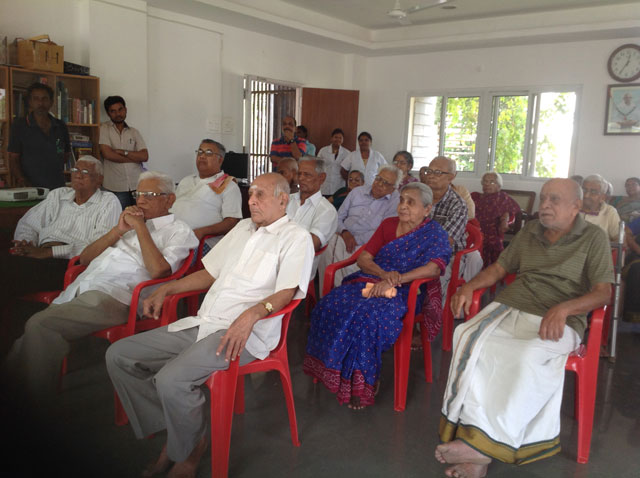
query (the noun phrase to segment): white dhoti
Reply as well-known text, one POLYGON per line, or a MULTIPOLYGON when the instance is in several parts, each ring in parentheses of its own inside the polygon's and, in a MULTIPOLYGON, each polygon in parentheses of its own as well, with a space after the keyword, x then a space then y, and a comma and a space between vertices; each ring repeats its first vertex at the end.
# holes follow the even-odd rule
MULTIPOLYGON (((323 297, 323 287, 325 271, 329 265, 349 258, 362 245, 356 245, 354 251, 350 252, 346 251, 346 246, 342 237, 338 234, 334 234, 327 244, 326 250, 319 256, 318 269, 320 281, 320 296, 323 297)), ((341 285, 343 279, 348 275, 359 270, 358 264, 354 264, 338 270, 335 272, 333 288, 341 285)))
POLYGON ((542 317, 527 313, 493 301, 473 319, 455 329, 453 344, 454 348, 444 400, 439 433, 443 442, 459 439, 486 455, 507 463, 523 464, 559 453, 560 410, 565 373, 564 369, 568 355, 580 345, 580 336, 572 329, 566 326, 562 338, 557 342, 540 339, 538 333, 542 317))

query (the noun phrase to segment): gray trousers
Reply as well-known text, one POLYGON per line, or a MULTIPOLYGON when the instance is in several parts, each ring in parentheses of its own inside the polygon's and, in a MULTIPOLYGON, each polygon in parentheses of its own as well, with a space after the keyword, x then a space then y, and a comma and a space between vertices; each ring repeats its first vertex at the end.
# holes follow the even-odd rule
MULTIPOLYGON (((179 462, 186 460, 207 429, 204 390, 200 387, 214 371, 227 369, 229 365, 223 354, 217 356, 216 351, 226 330, 220 330, 197 342, 198 327, 170 333, 165 326, 151 331, 126 338, 111 345, 106 354, 107 370, 137 438, 142 438, 167 428, 167 454, 172 461, 179 462)), ((242 366, 256 359, 244 349, 239 359, 242 366)))
POLYGON ((9 372, 26 385, 28 394, 35 399, 47 399, 55 394, 62 362, 70 349, 70 341, 85 337, 97 331, 126 322, 128 318, 129 306, 118 301, 105 293, 97 291, 86 291, 65 304, 52 305, 32 316, 25 325, 24 335, 15 342, 7 358, 6 367, 9 372))

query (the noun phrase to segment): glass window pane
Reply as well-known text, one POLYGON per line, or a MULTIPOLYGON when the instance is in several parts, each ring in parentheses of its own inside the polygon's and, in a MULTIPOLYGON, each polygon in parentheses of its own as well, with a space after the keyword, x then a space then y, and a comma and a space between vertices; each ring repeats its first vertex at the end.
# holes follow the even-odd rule
POLYGON ((497 121, 492 126, 492 145, 495 134, 495 151, 493 152, 494 168, 498 173, 517 174, 522 174, 523 168, 527 115, 529 96, 495 96, 493 100, 493 118, 496 118, 496 108, 497 110, 497 121))
POLYGON ((540 94, 540 107, 537 136, 534 176, 547 178, 568 176, 571 148, 573 133, 576 98, 575 92, 545 92, 540 94))
POLYGON ((448 97, 447 102, 444 149, 444 155, 456 160, 459 171, 474 171, 475 165, 475 155, 477 132, 479 107, 480 97, 448 97))
POLYGON ((442 104, 442 96, 433 96, 429 97, 413 97, 413 117, 409 119, 412 121, 412 134, 409 149, 414 158, 414 170, 419 170, 420 167, 428 165, 433 158, 438 155, 440 143, 440 119, 442 104))

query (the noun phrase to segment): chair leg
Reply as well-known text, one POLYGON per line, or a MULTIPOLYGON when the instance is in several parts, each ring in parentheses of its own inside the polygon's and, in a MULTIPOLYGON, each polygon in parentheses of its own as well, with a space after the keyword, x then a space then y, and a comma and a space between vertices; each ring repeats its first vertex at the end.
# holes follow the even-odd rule
POLYGON ((308 318, 312 310, 315 306, 317 302, 316 294, 315 289, 315 278, 309 282, 308 286, 306 299, 305 304, 305 313, 308 318))
POLYGON ((292 442, 294 446, 299 447, 300 443, 298 435, 297 421, 296 416, 292 385, 289 369, 287 364, 283 364, 283 370, 279 370, 289 418, 290 427, 292 442))
POLYGON ((452 342, 454 319, 453 314, 450 309, 449 305, 447 303, 443 312, 442 321, 443 319, 442 330, 442 351, 450 351, 452 347, 452 342))
MULTIPOLYGON (((594 374, 593 377, 584 377, 580 382, 580 387, 578 399, 579 403, 578 420, 578 443, 577 462, 583 464, 587 463, 589 458, 595 406, 596 392, 596 377, 594 374)), ((587 373, 593 372, 591 369, 587 373)))
POLYGON ((228 370, 214 372, 208 382, 211 393, 211 443, 212 465, 212 478, 226 478, 228 474, 230 439, 236 388, 238 376, 238 361, 234 360, 228 370))
POLYGON ((128 422, 128 417, 117 394, 114 389, 114 401, 115 421, 116 426, 125 426, 128 422))
POLYGON ((240 375, 237 380, 235 400, 234 403, 234 414, 243 414, 245 411, 244 391, 245 377, 240 375))
POLYGON ((431 350, 430 343, 427 339, 427 333, 425 328, 421 326, 421 339, 423 351, 423 357, 425 376, 425 381, 428 383, 432 383, 432 369, 431 350))
POLYGON ((400 412, 405 410, 406 406, 409 367, 410 365, 410 347, 411 337, 407 343, 402 340, 398 340, 394 347, 394 410, 400 412))

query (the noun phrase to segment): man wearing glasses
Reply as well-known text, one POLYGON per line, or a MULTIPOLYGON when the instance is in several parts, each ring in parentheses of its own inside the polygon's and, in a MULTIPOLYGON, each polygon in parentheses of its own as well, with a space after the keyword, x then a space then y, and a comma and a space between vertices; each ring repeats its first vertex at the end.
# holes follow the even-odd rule
POLYGON ((208 235, 217 235, 206 241, 205 253, 217 243, 221 237, 234 227, 242 216, 242 203, 240 189, 231 176, 222 172, 221 167, 226 151, 223 145, 211 139, 204 139, 196 151, 196 166, 198 174, 185 177, 180 182, 176 190, 176 200, 170 210, 176 217, 189 225, 199 240, 208 235))
POLYGON ((135 204, 131 196, 131 192, 135 187, 141 173, 144 169, 142 165, 149 157, 146 145, 139 131, 126 123, 127 111, 125 100, 120 96, 108 96, 104 102, 104 107, 110 119, 101 125, 99 141, 101 157, 104 161, 104 188, 116 194, 121 203, 123 208, 135 204))
POLYGON ((120 203, 114 195, 100 190, 102 179, 102 162, 91 156, 83 156, 77 161, 76 165, 71 171, 71 188, 63 187, 52 190, 44 201, 30 209, 19 221, 14 235, 13 246, 8 253, 0 255, 0 269, 6 273, 0 274, 0 302, 6 307, 9 301, 29 293, 62 289, 68 259, 79 254, 89 244, 103 235, 116 225, 121 211, 120 203))
MULTIPOLYGON (((466 242, 466 226, 468 219, 468 210, 465 202, 453 189, 451 185, 456 176, 456 161, 444 156, 438 156, 432 160, 427 168, 420 168, 420 180, 433 190, 433 201, 432 218, 438 222, 445 230, 449 236, 449 240, 454 253, 465 248, 466 242)), ((451 274, 452 260, 441 278, 442 298, 444 304, 447 288, 451 274)), ((461 267, 464 271, 464 263, 461 267)))
MULTIPOLYGON (((349 193, 338 211, 338 223, 337 232, 328 243, 325 251, 320 257, 318 269, 321 278, 323 278, 326 267, 331 264, 349 258, 358 248, 369 240, 384 218, 397 215, 397 208, 399 201, 398 187, 402 179, 402 173, 400 169, 392 165, 381 166, 372 184, 356 187, 349 193)), ((357 270, 357 266, 353 265, 336 271, 335 280, 335 286, 339 285, 345 276, 357 270)))
POLYGON ((139 282, 168 276, 178 268, 198 242, 190 227, 168 212, 175 199, 173 180, 167 175, 154 172, 141 173, 134 196, 138 205, 127 207, 120 215, 117 224, 102 236, 84 249, 80 255, 80 262, 89 266, 54 301, 48 308, 32 316, 25 326, 25 333, 14 345, 7 360, 6 367, 26 389, 31 398, 45 400, 55 394, 57 380, 63 358, 69 353, 70 342, 89 335, 94 332, 126 322, 133 290, 139 282))

